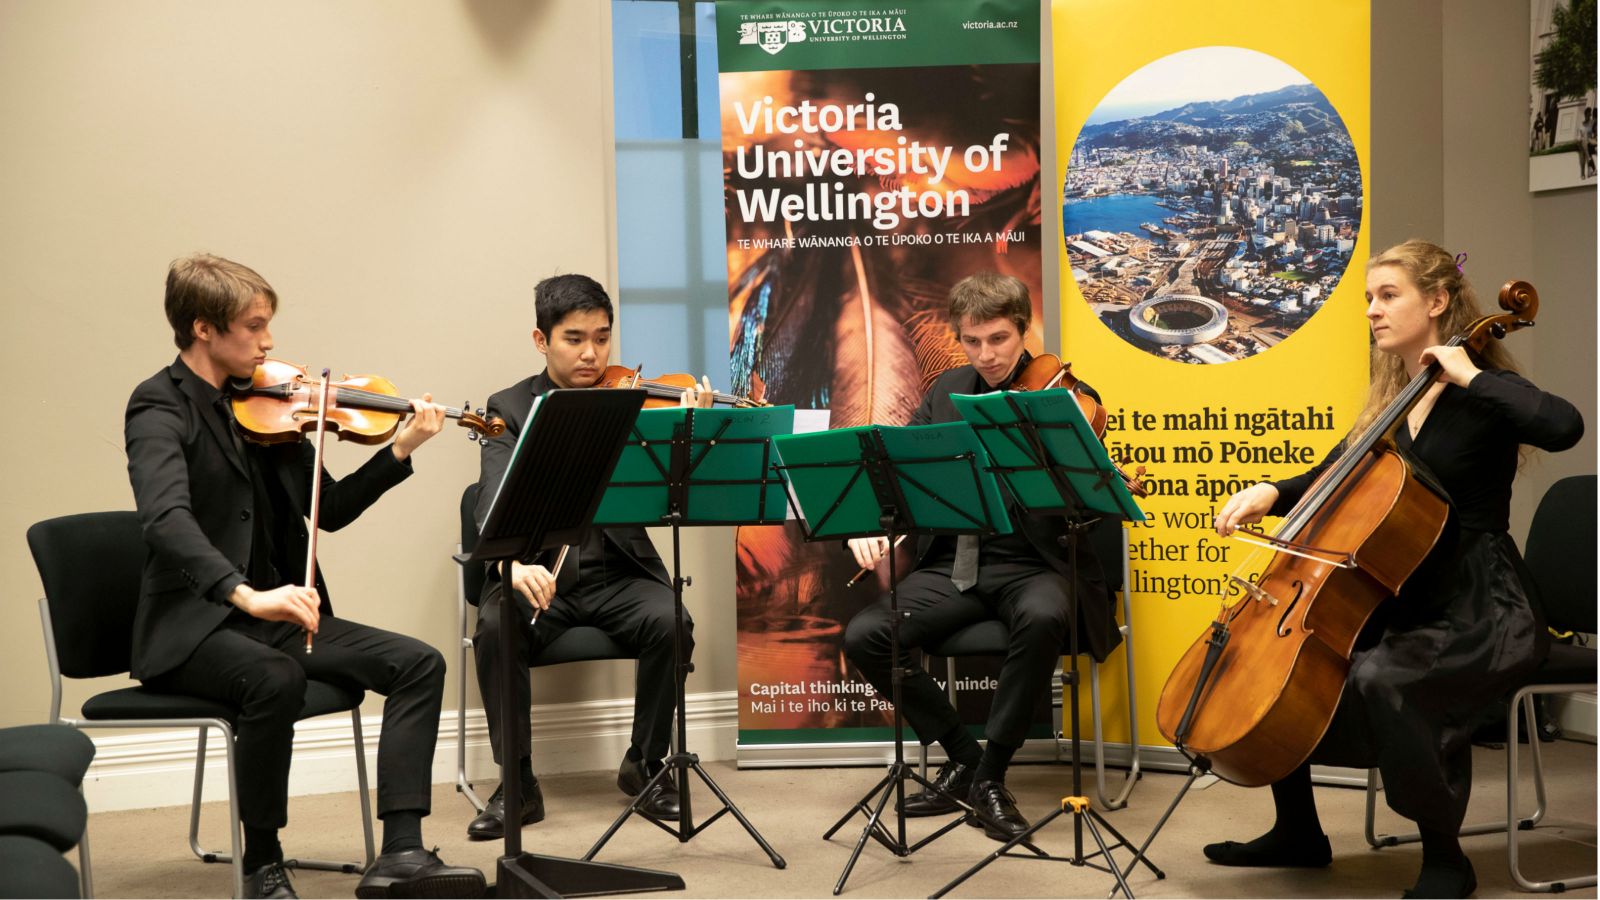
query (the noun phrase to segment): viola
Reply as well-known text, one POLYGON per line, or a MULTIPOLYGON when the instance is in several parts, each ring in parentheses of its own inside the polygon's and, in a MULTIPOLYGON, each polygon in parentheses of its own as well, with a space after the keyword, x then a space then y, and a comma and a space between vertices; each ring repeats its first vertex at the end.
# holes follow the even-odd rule
MULTIPOLYGON (((1033 357, 1011 382, 1010 390, 1029 391, 1062 388, 1068 390, 1073 396, 1097 438, 1103 441, 1108 419, 1107 410, 1082 388, 1080 380, 1071 373, 1071 362, 1063 363, 1056 355, 1046 353, 1033 357)), ((1118 472, 1132 496, 1147 497, 1149 492, 1141 479, 1147 470, 1140 464, 1131 476, 1121 467, 1128 463, 1125 458, 1114 460, 1118 472)))
MULTIPOLYGON (((1081 381, 1071 373, 1071 363, 1063 363, 1056 355, 1047 353, 1035 356, 1013 379, 1007 390, 1032 391, 1062 388, 1071 392, 1085 418, 1090 424, 1096 438, 1103 441, 1108 419, 1107 410, 1087 392, 1081 389, 1081 381)), ((1120 467, 1127 463, 1126 458, 1113 461, 1118 473, 1131 495, 1138 497, 1148 497, 1148 490, 1141 479, 1147 470, 1140 464, 1131 476, 1120 467)), ((872 570, 862 567, 846 584, 846 588, 855 586, 872 570)), ((901 535, 896 539, 891 552, 903 542, 907 535, 901 535)))
MULTIPOLYGON (((292 443, 317 428, 323 382, 309 376, 306 367, 269 358, 253 372, 250 387, 233 393, 232 405, 236 422, 246 438, 260 444, 292 443)), ((413 410, 410 403, 388 379, 374 375, 348 376, 327 384, 326 428, 336 431, 339 439, 372 446, 392 437, 400 421, 413 410)), ((472 430, 471 438, 500 436, 506 428, 502 419, 484 419, 481 411, 445 407, 445 415, 472 430)))
MULTIPOLYGON (((1394 445, 1393 433, 1441 373, 1436 362, 1415 377, 1364 431, 1349 438, 1344 453, 1313 484, 1274 534, 1240 528, 1241 540, 1265 546, 1271 553, 1255 552, 1230 576, 1218 617, 1179 660, 1164 687, 1156 710, 1159 731, 1186 755, 1208 759, 1213 773, 1242 786, 1260 786, 1281 780, 1308 759, 1330 723, 1346 681, 1355 640, 1380 603, 1396 594, 1433 548, 1446 524, 1449 502, 1433 491, 1394 445)), ((1480 318, 1447 344, 1481 350, 1488 341, 1532 325, 1539 301, 1532 286, 1520 281, 1504 285, 1498 300, 1507 313, 1480 318)))
MULTIPOLYGON (((607 366, 594 388, 607 388, 644 389, 647 394, 644 409, 677 407, 685 390, 699 388, 699 383, 693 375, 678 373, 668 374, 646 379, 641 376, 642 366, 632 368, 619 365, 607 366)), ((754 389, 750 397, 742 397, 728 393, 712 391, 713 404, 741 408, 763 407, 771 405, 764 400, 764 382, 752 374, 754 389)))

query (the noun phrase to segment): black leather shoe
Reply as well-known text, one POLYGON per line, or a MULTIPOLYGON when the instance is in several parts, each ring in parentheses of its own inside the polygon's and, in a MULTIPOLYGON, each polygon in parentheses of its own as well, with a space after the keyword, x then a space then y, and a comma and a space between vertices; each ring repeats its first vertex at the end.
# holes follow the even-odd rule
POLYGON ((1009 841, 1027 830, 1030 824, 1017 809, 1014 798, 1001 781, 982 781, 973 784, 967 800, 980 817, 969 817, 968 824, 983 828, 985 835, 997 841, 1009 841))
MULTIPOLYGON (((491 796, 482 812, 469 823, 467 833, 470 840, 500 839, 504 837, 504 806, 503 787, 498 787, 491 796)), ((522 825, 532 825, 545 819, 544 800, 536 777, 531 783, 523 785, 524 800, 521 821, 522 825)))
POLYGON ((420 848, 379 855, 369 868, 355 889, 356 898, 412 897, 417 898, 481 898, 486 890, 486 881, 481 871, 473 867, 451 866, 443 862, 436 852, 420 848))
MULTIPOLYGON (((680 813, 680 796, 670 773, 655 784, 638 806, 639 811, 657 819, 677 819, 680 813)), ((637 797, 650 778, 643 760, 632 760, 625 758, 619 769, 617 783, 620 790, 632 797, 637 797)))
POLYGON ((927 789, 906 797, 902 813, 907 817, 921 817, 943 815, 960 811, 961 807, 953 798, 965 798, 969 793, 972 785, 974 768, 952 761, 947 761, 939 769, 934 782, 935 786, 951 796, 947 797, 927 789))
POLYGON ((284 898, 298 899, 298 894, 294 891, 283 862, 274 862, 261 867, 245 877, 244 896, 248 898, 273 898, 277 900, 284 898))

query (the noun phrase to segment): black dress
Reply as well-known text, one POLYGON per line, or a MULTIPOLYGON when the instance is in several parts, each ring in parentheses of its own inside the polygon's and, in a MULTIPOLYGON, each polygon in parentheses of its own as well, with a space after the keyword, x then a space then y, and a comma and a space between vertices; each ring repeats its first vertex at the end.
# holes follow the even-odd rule
MULTIPOLYGON (((1316 764, 1380 768, 1389 807, 1426 827, 1454 834, 1461 825, 1470 790, 1470 736, 1485 707, 1509 691, 1544 658, 1548 647, 1546 628, 1518 549, 1508 533, 1509 507, 1521 443, 1554 452, 1572 447, 1583 435, 1583 419, 1574 406, 1506 370, 1485 370, 1466 389, 1447 384, 1414 440, 1404 422, 1396 433, 1397 447, 1432 474, 1451 502, 1450 522, 1435 548, 1397 596, 1383 603, 1358 640, 1345 690, 1330 728, 1310 760, 1316 764)), ((1319 473, 1339 457, 1338 448, 1321 465, 1304 474, 1275 484, 1281 494, 1271 514, 1282 515, 1296 504, 1319 473)))

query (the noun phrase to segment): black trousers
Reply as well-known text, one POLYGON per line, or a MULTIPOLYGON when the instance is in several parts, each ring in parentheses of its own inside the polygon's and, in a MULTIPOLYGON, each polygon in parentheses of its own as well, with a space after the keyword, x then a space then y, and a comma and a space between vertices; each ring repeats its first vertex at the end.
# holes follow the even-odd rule
POLYGON ((204 697, 240 708, 235 724, 235 746, 241 821, 253 828, 281 828, 287 823, 287 794, 294 723, 303 707, 307 679, 372 691, 385 696, 377 760, 378 815, 409 809, 428 814, 431 802, 431 772, 444 686, 445 663, 439 651, 415 639, 330 616, 322 617, 312 654, 304 654, 304 632, 294 624, 259 620, 236 612, 206 638, 184 664, 145 683, 159 690, 204 697))
MULTIPOLYGON (((912 650, 934 643, 970 625, 993 617, 1005 622, 1010 638, 986 729, 987 739, 1015 749, 1024 743, 1040 693, 1049 690, 1050 680, 1062 653, 1068 626, 1067 581, 1053 569, 1023 561, 980 561, 976 586, 959 593, 950 579, 951 558, 933 560, 904 578, 898 586, 898 603, 902 612, 900 665, 911 670, 902 683, 902 712, 923 743, 930 743, 961 724, 959 716, 932 676, 913 662, 912 650)), ((852 618, 845 629, 845 648, 849 659, 885 699, 891 696, 890 597, 886 594, 852 618)))
MULTIPOLYGON (((601 585, 581 584, 568 594, 558 594, 531 628, 532 607, 522 595, 514 592, 517 639, 512 682, 515 736, 519 757, 531 756, 531 689, 528 671, 531 661, 563 632, 574 626, 597 627, 638 658, 631 744, 647 759, 664 758, 669 747, 676 696, 673 647, 674 607, 672 590, 654 578, 625 576, 601 585)), ((474 646, 480 692, 483 698, 495 762, 500 760, 502 692, 499 631, 505 618, 501 585, 492 582, 480 606, 474 646)), ((685 661, 693 657, 693 623, 685 610, 685 661)))

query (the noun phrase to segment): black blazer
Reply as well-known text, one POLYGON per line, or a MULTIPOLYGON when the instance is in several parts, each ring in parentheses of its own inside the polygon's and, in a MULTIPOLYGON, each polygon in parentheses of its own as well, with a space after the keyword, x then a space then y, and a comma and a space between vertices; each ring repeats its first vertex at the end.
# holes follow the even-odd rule
MULTIPOLYGON (((1079 624, 1081 646, 1096 659, 1103 661, 1122 639, 1114 618, 1113 600, 1100 563, 1088 538, 1081 537, 1077 542, 1078 566, 1076 591, 1080 609, 1079 624)), ((944 372, 936 378, 907 424, 914 425, 935 424, 962 420, 950 398, 951 394, 969 394, 988 389, 979 385, 979 375, 973 366, 967 365, 944 372)), ((1046 563, 1065 578, 1071 578, 1065 542, 1069 539, 1065 519, 1059 516, 1013 514, 1013 523, 1046 563)), ((917 567, 924 563, 934 543, 933 535, 920 535, 917 548, 917 567)), ((1080 387, 1099 402, 1099 395, 1085 383, 1080 387)), ((1019 369, 1029 361, 1026 355, 1019 363, 1019 369)))
MULTIPOLYGON (((504 475, 535 398, 556 387, 542 371, 492 395, 487 403, 486 416, 503 418, 507 428, 500 436, 483 441, 480 457, 480 487, 475 515, 480 532, 490 511, 490 506, 504 475)), ((603 537, 650 576, 669 586, 671 582, 663 562, 643 527, 603 528, 603 537)), ((579 566, 565 565, 557 576, 557 592, 570 591, 576 586, 579 576, 579 566)), ((499 588, 499 570, 497 566, 487 566, 483 598, 499 588)), ((480 598, 471 598, 476 603, 480 598)))
MULTIPOLYGON (((209 387, 179 359, 135 387, 125 412, 125 438, 129 475, 148 553, 143 572, 132 640, 132 676, 141 679, 155 678, 182 663, 231 611, 227 596, 242 581, 250 559, 255 496, 246 466, 233 449, 232 439, 210 402, 209 387)), ((353 521, 384 492, 411 474, 411 464, 398 461, 386 444, 355 472, 339 481, 322 471, 320 527, 331 532, 353 521)), ((308 440, 268 447, 252 447, 266 476, 279 478, 297 515, 278 524, 286 555, 291 560, 304 559, 308 548, 307 515, 315 451, 308 440)), ((322 598, 321 615, 333 614, 319 569, 315 581, 322 598)))

